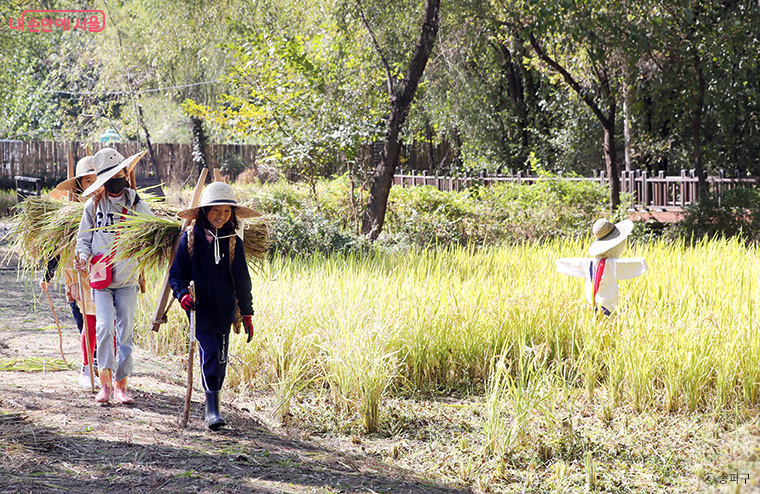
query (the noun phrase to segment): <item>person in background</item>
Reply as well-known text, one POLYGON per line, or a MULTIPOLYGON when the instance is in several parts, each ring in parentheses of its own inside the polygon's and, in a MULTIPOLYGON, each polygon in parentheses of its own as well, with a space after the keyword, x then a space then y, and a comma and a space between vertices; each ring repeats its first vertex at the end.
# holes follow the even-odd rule
MULTIPOLYGON (((95 309, 87 278, 82 275, 82 286, 84 294, 80 292, 79 278, 72 264, 64 269, 65 294, 80 333, 80 337, 82 353, 82 367, 78 379, 79 384, 86 389, 91 387, 89 367, 89 363, 93 356, 96 346, 96 322, 95 309), (88 342, 84 339, 89 338, 90 355, 87 351, 88 342)), ((51 198, 63 200, 83 201, 82 192, 95 182, 96 177, 92 156, 87 156, 78 161, 75 170, 75 177, 61 182, 56 187, 51 193, 51 198)), ((46 291, 54 275, 59 263, 60 255, 50 259, 40 284, 41 288, 46 291)))

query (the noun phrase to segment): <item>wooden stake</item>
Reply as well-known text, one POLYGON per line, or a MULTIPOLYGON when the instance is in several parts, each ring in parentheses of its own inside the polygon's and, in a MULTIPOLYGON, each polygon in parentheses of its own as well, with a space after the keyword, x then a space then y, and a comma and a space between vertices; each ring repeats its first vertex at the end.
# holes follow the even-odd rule
POLYGON ((92 392, 95 393, 94 375, 93 368, 93 357, 89 337, 89 331, 87 325, 87 316, 85 308, 83 284, 81 277, 81 271, 77 270, 77 276, 81 306, 80 309, 84 317, 83 326, 87 356, 91 387, 92 392))
POLYGON ((71 147, 69 147, 68 154, 68 161, 67 178, 70 179, 74 177, 75 175, 75 168, 73 160, 73 155, 71 147))
POLYGON ((60 351, 64 364, 68 366, 63 350, 62 345, 62 334, 60 325, 59 320, 56 313, 49 293, 47 289, 44 289, 47 296, 48 301, 56 323, 59 335, 59 347, 60 351))
MULTIPOLYGON (((190 316, 190 326, 189 345, 187 367, 187 383, 184 406, 183 414, 180 421, 181 427, 186 427, 188 423, 191 404, 191 400, 193 384, 193 373, 196 327, 196 315, 195 310, 192 310, 190 316)), ((189 293, 195 302, 195 294, 194 283, 192 280, 189 285, 189 293)))
MULTIPOLYGON (((168 281, 170 267, 176 254, 176 250, 179 242, 179 238, 170 252, 168 267, 163 280, 162 287, 159 297, 158 303, 151 322, 153 331, 158 331, 160 327, 166 320, 167 305, 171 290, 168 281)), ((191 198, 190 207, 196 206, 200 201, 201 194, 205 183, 208 172, 208 168, 202 168, 192 199, 191 198)), ((185 230, 192 220, 185 219, 182 223, 182 231, 185 230)))

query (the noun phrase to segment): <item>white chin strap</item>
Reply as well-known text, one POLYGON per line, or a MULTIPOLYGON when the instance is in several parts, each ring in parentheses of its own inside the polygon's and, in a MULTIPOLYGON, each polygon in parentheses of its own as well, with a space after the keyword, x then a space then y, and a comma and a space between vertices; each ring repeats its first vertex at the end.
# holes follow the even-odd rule
POLYGON ((229 235, 223 236, 217 236, 216 233, 209 231, 213 238, 214 251, 214 255, 215 263, 218 264, 221 260, 220 250, 219 243, 219 239, 234 237, 235 233, 229 235))

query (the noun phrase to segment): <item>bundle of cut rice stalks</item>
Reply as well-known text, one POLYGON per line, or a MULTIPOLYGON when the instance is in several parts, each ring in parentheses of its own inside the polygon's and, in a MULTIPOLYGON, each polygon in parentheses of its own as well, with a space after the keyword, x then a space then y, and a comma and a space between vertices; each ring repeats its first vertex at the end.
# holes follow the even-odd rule
MULTIPOLYGON (((11 239, 11 250, 19 253, 19 263, 24 270, 33 270, 45 267, 50 259, 58 256, 60 266, 68 263, 75 247, 77 231, 84 207, 83 203, 51 199, 47 196, 33 196, 27 198, 16 206, 9 235, 11 239)), ((57 270, 57 275, 63 270, 57 270)))
MULTIPOLYGON (((137 269, 147 271, 157 268, 167 268, 172 249, 182 233, 180 220, 167 217, 162 217, 139 214, 134 214, 126 217, 119 225, 122 229, 117 242, 117 250, 116 259, 137 259, 137 269)), ((245 226, 243 238, 243 245, 248 263, 254 270, 259 269, 269 246, 269 229, 265 221, 258 218, 254 220, 240 220, 245 226)))

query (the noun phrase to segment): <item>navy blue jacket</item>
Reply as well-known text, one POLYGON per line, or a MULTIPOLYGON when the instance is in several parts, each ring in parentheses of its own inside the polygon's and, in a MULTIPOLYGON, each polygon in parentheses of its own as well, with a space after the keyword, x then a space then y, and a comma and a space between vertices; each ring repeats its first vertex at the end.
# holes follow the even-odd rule
POLYGON ((229 238, 219 239, 221 259, 218 265, 214 263, 213 242, 208 242, 202 228, 196 225, 193 231, 195 235, 192 260, 190 260, 187 243, 187 232, 182 234, 175 258, 169 272, 169 283, 176 298, 180 299, 187 292, 191 280, 195 281, 197 329, 219 333, 228 333, 235 316, 235 304, 239 307, 241 315, 253 315, 251 290, 252 286, 244 251, 242 240, 238 236, 235 243, 235 254, 231 267, 229 260, 229 238))

